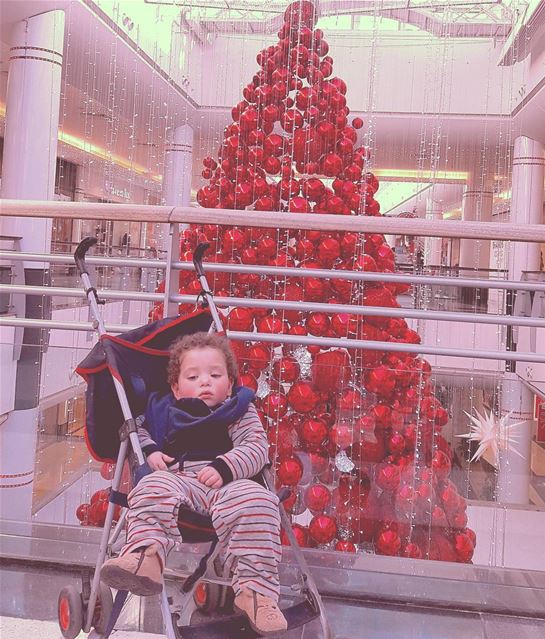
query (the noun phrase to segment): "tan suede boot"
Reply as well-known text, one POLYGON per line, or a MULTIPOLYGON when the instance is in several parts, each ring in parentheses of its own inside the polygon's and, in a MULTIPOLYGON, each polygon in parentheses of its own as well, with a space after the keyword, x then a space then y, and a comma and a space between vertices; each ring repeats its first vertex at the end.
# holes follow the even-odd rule
POLYGON ((254 631, 263 636, 268 636, 283 632, 287 630, 287 622, 282 612, 274 600, 247 588, 243 588, 235 598, 234 603, 234 607, 237 611, 245 614, 248 618, 250 625, 254 631))
POLYGON ((137 595, 146 596, 158 594, 162 591, 163 585, 162 575, 163 569, 158 555, 156 546, 150 546, 144 550, 130 553, 119 557, 107 560, 103 565, 100 574, 101 580, 108 586, 117 590, 129 591, 137 595))

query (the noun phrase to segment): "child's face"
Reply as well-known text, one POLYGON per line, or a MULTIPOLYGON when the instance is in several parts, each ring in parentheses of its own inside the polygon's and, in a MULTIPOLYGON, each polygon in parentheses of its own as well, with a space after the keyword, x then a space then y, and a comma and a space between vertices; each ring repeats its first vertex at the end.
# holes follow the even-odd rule
POLYGON ((229 379, 225 358, 222 352, 213 348, 206 347, 189 350, 185 353, 182 360, 178 380, 170 386, 176 399, 184 398, 200 398, 207 406, 212 407, 222 402, 229 396, 233 381, 229 379))

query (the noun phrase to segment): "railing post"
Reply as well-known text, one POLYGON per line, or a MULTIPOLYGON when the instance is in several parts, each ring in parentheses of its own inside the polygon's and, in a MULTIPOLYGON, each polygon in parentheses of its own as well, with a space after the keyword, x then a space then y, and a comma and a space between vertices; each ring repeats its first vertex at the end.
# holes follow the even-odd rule
POLYGON ((179 293, 179 271, 172 268, 172 263, 179 260, 180 234, 179 227, 179 223, 174 222, 169 225, 169 243, 167 249, 167 261, 165 275, 165 291, 163 305, 163 317, 178 315, 178 303, 170 300, 171 295, 179 293))

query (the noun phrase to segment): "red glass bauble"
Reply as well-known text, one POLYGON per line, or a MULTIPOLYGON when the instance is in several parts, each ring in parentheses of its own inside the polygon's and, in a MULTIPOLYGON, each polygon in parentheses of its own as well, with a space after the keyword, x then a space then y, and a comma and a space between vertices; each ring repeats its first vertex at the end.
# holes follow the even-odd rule
POLYGON ((326 440, 328 432, 327 427, 324 421, 317 419, 308 419, 302 423, 299 433, 302 442, 309 450, 319 450, 322 445, 326 440))
POLYGON ((362 128, 364 124, 363 119, 359 117, 355 117, 352 121, 352 127, 355 129, 360 129, 362 128))
POLYGON ((404 452, 405 448, 405 440, 403 436, 398 432, 394 432, 387 440, 386 442, 389 452, 395 455, 400 455, 404 452))
POLYGON ((326 176, 330 177, 334 177, 338 175, 343 169, 343 160, 338 154, 334 153, 328 153, 323 160, 323 172, 326 176))
POLYGON ((338 407, 340 411, 357 412, 361 410, 363 406, 363 397, 361 391, 356 388, 348 389, 343 392, 339 399, 338 407))
POLYGON ((102 478, 109 481, 113 478, 115 471, 115 465, 114 463, 104 462, 101 467, 100 472, 100 474, 102 478))
POLYGON ((288 486, 294 486, 299 483, 303 473, 303 466, 298 457, 294 456, 285 459, 280 462, 277 473, 277 476, 281 484, 288 486))
POLYGON ((249 367, 253 370, 260 371, 269 363, 271 356, 269 348, 263 344, 254 344, 247 349, 246 356, 249 367))
POLYGON ((251 331, 253 326, 253 314, 249 309, 236 307, 229 312, 227 319, 227 325, 230 330, 235 331, 251 331))
MULTIPOLYGON (((308 529, 300 524, 292 524, 292 530, 296 539, 297 543, 301 547, 308 547, 309 543, 308 534, 308 529)), ((281 532, 281 541, 282 545, 291 545, 283 529, 281 532)))
POLYGON ((257 392, 258 386, 257 380, 256 380, 255 376, 250 373, 242 373, 239 377, 240 386, 241 385, 249 388, 255 392, 257 392))
POLYGON ((395 388, 396 382, 395 372, 385 366, 379 366, 367 371, 364 376, 364 386, 368 391, 376 394, 380 397, 390 397, 395 388))
POLYGON ((309 458, 311 465, 312 472, 314 476, 321 475, 328 467, 329 463, 329 459, 328 455, 323 452, 309 452, 309 458))
POLYGON ((90 503, 92 505, 98 502, 107 502, 109 498, 110 490, 108 489, 101 489, 97 491, 91 496, 90 503))
POLYGON ((416 543, 411 542, 406 544, 402 551, 402 555, 407 558, 420 559, 424 556, 421 549, 416 543))
POLYGON ((76 511, 76 516, 79 521, 83 523, 88 521, 89 512, 90 504, 88 503, 84 503, 79 505, 76 511))
POLYGON ((318 336, 324 336, 328 331, 330 322, 329 317, 327 314, 319 312, 313 312, 309 314, 309 315, 305 323, 308 332, 313 335, 318 336))
POLYGON ((261 400, 260 405, 261 409, 267 417, 276 420, 286 414, 288 408, 287 397, 281 392, 276 392, 272 391, 261 400))
POLYGON ((300 367, 297 361, 293 357, 287 356, 280 359, 275 360, 273 364, 273 369, 272 371, 274 378, 283 383, 292 383, 299 377, 300 371, 300 367))
POLYGON ((401 548, 401 541, 398 533, 393 530, 385 530, 379 534, 375 544, 376 550, 378 554, 393 556, 398 555, 401 548))
POLYGON ((352 542, 348 540, 338 540, 335 545, 335 549, 336 551, 345 552, 356 553, 356 547, 353 542, 352 542))
POLYGON ((288 401, 293 410, 300 413, 307 413, 313 410, 316 406, 319 400, 311 385, 308 382, 301 381, 293 383, 288 393, 288 401))
POLYGON ((315 514, 323 512, 331 502, 331 494, 328 488, 321 484, 313 484, 307 488, 304 494, 304 498, 305 504, 312 513, 315 514))
MULTIPOLYGON (((303 289, 306 302, 307 301, 317 301, 322 302, 325 295, 326 285, 322 279, 311 277, 306 277, 303 281, 303 289)), ((300 266, 305 268, 309 268, 307 264, 303 263, 300 266)))
POLYGON ((289 202, 288 209, 290 212, 299 213, 306 213, 310 212, 311 208, 309 203, 305 197, 299 196, 291 198, 289 202))
POLYGON ((352 445, 354 437, 353 429, 345 424, 335 424, 331 430, 330 435, 330 440, 336 447, 344 450, 345 449, 352 445))
POLYGON ((449 458, 444 452, 440 450, 436 450, 433 455, 431 464, 433 470, 439 481, 444 481, 449 476, 451 469, 451 463, 449 458))
POLYGON ((327 515, 316 515, 311 521, 309 525, 309 532, 311 537, 319 544, 326 544, 332 541, 336 537, 337 529, 335 518, 327 515))
POLYGON ((317 255, 322 264, 326 268, 331 268, 333 264, 340 256, 340 244, 335 238, 326 238, 320 242, 317 248, 317 255))
POLYGON ((277 316, 268 315, 257 322, 257 328, 259 332, 266 333, 283 333, 285 328, 284 323, 281 319, 277 316))
POLYGON ((313 359, 312 370, 312 378, 314 387, 317 391, 324 392, 331 392, 343 388, 350 376, 351 369, 350 364, 350 358, 347 352, 343 350, 332 350, 317 354, 313 359))
POLYGON ((383 491, 391 492, 397 489, 400 481, 400 471, 399 467, 391 464, 386 464, 378 472, 376 478, 376 483, 383 491))

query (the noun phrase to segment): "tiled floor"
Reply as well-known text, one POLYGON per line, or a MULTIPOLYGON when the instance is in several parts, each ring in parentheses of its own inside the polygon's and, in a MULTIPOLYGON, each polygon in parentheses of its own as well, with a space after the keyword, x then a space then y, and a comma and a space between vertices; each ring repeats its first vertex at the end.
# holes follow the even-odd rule
MULTIPOLYGON (((46 621, 37 621, 20 619, 9 617, 0 617, 0 636, 4 639, 21 639, 25 638, 30 639, 38 638, 43 639, 63 639, 56 622, 46 621)), ((114 634, 115 639, 163 639, 162 635, 129 631, 119 631, 114 634)), ((81 639, 87 638, 88 634, 80 633, 81 639)))
MULTIPOLYGON (((543 639, 545 635, 545 618, 536 619, 428 608, 409 605, 396 605, 359 602, 328 598, 325 603, 327 614, 333 629, 334 639, 543 639)), ((70 583, 78 584, 78 579, 73 575, 43 570, 30 573, 21 568, 14 570, 4 569, 1 573, 0 615, 4 615, 0 622, 0 639, 61 639, 56 621, 56 603, 60 589, 70 583)), ((162 625, 157 598, 134 598, 129 600, 120 620, 120 630, 113 635, 111 639, 159 639, 162 625), (143 632, 135 632, 135 627, 143 632)), ((282 639, 321 639, 320 627, 315 621, 301 629, 297 629, 286 634, 282 639)))

